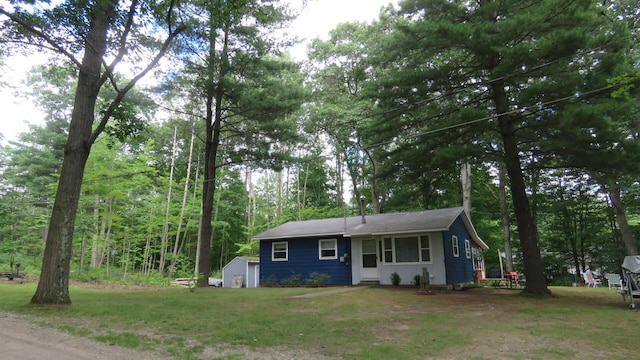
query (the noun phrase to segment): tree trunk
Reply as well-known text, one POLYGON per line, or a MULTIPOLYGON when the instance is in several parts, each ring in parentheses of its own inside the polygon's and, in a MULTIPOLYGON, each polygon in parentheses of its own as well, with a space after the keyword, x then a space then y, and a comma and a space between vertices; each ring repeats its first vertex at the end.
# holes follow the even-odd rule
MULTIPOLYGON (((245 187, 247 190, 247 228, 252 230, 255 224, 254 222, 255 214, 255 197, 253 184, 252 179, 252 172, 250 166, 245 166, 245 187)), ((246 242, 250 244, 252 231, 247 231, 247 237, 246 242)))
MULTIPOLYGON (((206 101, 206 130, 205 163, 202 197, 203 196, 201 217, 198 262, 198 270, 199 286, 204 287, 208 286, 208 280, 211 268, 211 246, 213 233, 212 220, 212 215, 216 182, 217 154, 220 143, 220 136, 222 121, 222 103, 225 90, 223 84, 219 83, 214 87, 214 79, 224 79, 228 70, 228 41, 229 31, 225 28, 223 47, 221 54, 218 77, 211 66, 208 76, 209 88, 206 101)), ((210 15, 210 28, 209 61, 213 61, 216 57, 215 46, 215 36, 218 24, 214 22, 214 17, 210 15)))
POLYGON ((110 239, 111 231, 113 223, 113 210, 112 208, 114 199, 110 198, 108 200, 108 207, 109 215, 107 224, 105 237, 106 265, 106 274, 107 280, 109 277, 109 273, 111 261, 111 256, 113 252, 111 248, 111 243, 110 239))
POLYGON ((505 263, 506 271, 513 271, 513 256, 511 244, 510 216, 507 204, 506 191, 506 182, 504 164, 500 163, 498 166, 499 187, 498 192, 499 190, 498 198, 500 210, 502 227, 503 227, 503 242, 505 254, 505 263))
POLYGON ((521 243, 526 281, 524 292, 538 294, 551 294, 547 286, 538 243, 537 232, 532 214, 524 180, 524 175, 521 167, 513 116, 508 112, 508 98, 504 85, 501 81, 496 81, 491 84, 492 95, 498 116, 498 125, 504 148, 505 163, 511 186, 512 199, 521 243))
POLYGON ((86 251, 86 244, 87 240, 85 235, 82 236, 81 248, 80 259, 79 268, 78 270, 77 279, 81 279, 82 273, 84 266, 84 262, 86 251))
POLYGON ((191 132, 191 136, 187 169, 186 177, 184 185, 183 198, 178 222, 178 226, 176 234, 172 256, 170 264, 169 273, 168 277, 172 278, 175 272, 176 263, 178 255, 180 239, 180 235, 187 201, 191 168, 192 159, 195 134, 193 127, 192 126, 191 132))
POLYGON ((627 251, 627 255, 631 256, 638 255, 638 248, 633 238, 632 232, 626 217, 624 205, 621 198, 620 189, 618 185, 614 183, 609 186, 609 197, 615 212, 616 217, 620 230, 621 237, 627 251))
POLYGON ((160 260, 158 269, 158 273, 162 276, 164 272, 166 260, 166 256, 168 243, 169 223, 170 213, 172 198, 173 177, 174 173, 175 165, 175 161, 177 154, 177 126, 174 126, 174 130, 172 152, 170 168, 170 175, 168 188, 167 193, 167 198, 165 211, 165 215, 163 223, 163 229, 161 237, 160 256, 160 260))
POLYGON ((379 197, 378 188, 379 186, 378 181, 379 164, 377 160, 375 159, 367 152, 372 165, 372 169, 373 173, 371 177, 371 200, 372 214, 379 214, 381 211, 380 201, 379 197))
POLYGON ((471 217, 471 166, 470 162, 464 161, 461 167, 461 179, 463 202, 463 207, 468 217, 471 217))
POLYGON ((284 203, 284 183, 283 170, 279 170, 278 172, 277 170, 277 206, 276 204, 277 210, 277 217, 281 217, 283 213, 284 203))
POLYGON ((102 227, 101 225, 99 212, 100 202, 100 198, 98 194, 94 194, 94 210, 93 214, 94 228, 94 233, 92 238, 91 257, 91 261, 90 268, 99 268, 99 258, 100 250, 99 242, 102 227))
POLYGON ((147 275, 149 274, 153 266, 151 259, 150 252, 151 254, 151 233, 150 228, 147 232, 146 241, 143 256, 143 272, 146 276, 147 275))
POLYGON ((73 108, 56 197, 52 211, 39 282, 35 293, 31 300, 32 304, 70 304, 69 287, 69 276, 75 220, 85 166, 90 152, 95 105, 101 85, 101 73, 102 59, 106 48, 108 28, 118 2, 117 0, 97 2, 91 16, 90 24, 86 38, 85 51, 79 73, 73 108))

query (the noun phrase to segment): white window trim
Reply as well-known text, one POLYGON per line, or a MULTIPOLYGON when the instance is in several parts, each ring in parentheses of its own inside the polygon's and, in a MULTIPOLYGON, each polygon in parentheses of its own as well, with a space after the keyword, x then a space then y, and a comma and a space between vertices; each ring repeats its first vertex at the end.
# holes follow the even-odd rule
POLYGON ((469 239, 465 239, 465 251, 466 257, 467 259, 471 259, 471 246, 470 241, 469 239))
POLYGON ((320 239, 318 243, 318 252, 319 260, 333 260, 338 258, 338 254, 337 239, 320 239), (334 256, 322 256, 322 244, 325 243, 329 243, 329 242, 333 243, 334 252, 334 256))
POLYGON ((452 236, 451 240, 452 242, 452 247, 453 257, 459 257, 460 253, 459 252, 459 244, 457 236, 453 235, 452 236))
POLYGON ((288 261, 288 242, 284 241, 286 242, 273 242, 272 245, 272 260, 273 262, 282 261, 288 261), (285 258, 275 258, 275 245, 285 244, 285 258))
POLYGON ((420 234, 416 235, 408 235, 390 236, 386 236, 382 238, 382 251, 383 253, 381 257, 384 264, 410 265, 415 264, 429 264, 433 263, 432 256, 433 247, 432 246, 431 236, 428 234, 420 234), (396 244, 395 242, 396 238, 414 237, 414 236, 418 238, 417 246, 416 250, 418 254, 420 261, 416 262, 396 262, 396 244), (431 259, 427 261, 422 261, 422 250, 425 249, 421 247, 421 238, 426 236, 429 246, 429 254, 431 259), (392 255, 392 262, 385 262, 385 251, 391 251, 392 255), (385 248, 384 239, 389 238, 391 239, 391 250, 385 248))
POLYGON ((484 264, 483 253, 481 249, 477 247, 473 247, 475 248, 472 248, 473 268, 475 270, 484 270, 484 264))

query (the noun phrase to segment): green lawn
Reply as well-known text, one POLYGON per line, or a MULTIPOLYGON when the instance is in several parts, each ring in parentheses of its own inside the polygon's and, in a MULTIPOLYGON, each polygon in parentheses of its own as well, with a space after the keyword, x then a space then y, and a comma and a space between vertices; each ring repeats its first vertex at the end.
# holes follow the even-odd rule
POLYGON ((442 358, 504 359, 563 359, 567 358, 622 359, 637 357, 640 313, 628 310, 620 295, 606 288, 552 288, 554 297, 525 297, 513 290, 478 288, 462 291, 436 291, 436 295, 418 295, 413 288, 377 287, 306 299, 290 299, 291 296, 321 291, 327 289, 286 288, 232 289, 220 288, 198 289, 194 292, 184 289, 125 290, 103 290, 71 287, 72 306, 32 306, 27 304, 35 291, 35 284, 0 284, 0 309, 23 314, 34 322, 109 343, 170 354, 179 359, 243 359, 255 354, 285 354, 291 358, 408 359, 442 358))

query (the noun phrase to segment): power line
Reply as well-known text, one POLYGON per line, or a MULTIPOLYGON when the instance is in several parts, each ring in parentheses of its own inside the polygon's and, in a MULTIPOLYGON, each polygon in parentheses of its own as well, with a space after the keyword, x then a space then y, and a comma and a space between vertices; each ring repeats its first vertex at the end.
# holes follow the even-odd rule
MULTIPOLYGON (((515 109, 502 113, 488 116, 451 125, 440 128, 422 131, 414 134, 409 134, 404 138, 413 138, 421 136, 428 135, 458 128, 477 123, 494 119, 502 116, 525 112, 529 109, 534 108, 542 108, 565 101, 584 97, 599 93, 620 86, 618 85, 609 85, 600 88, 560 98, 523 107, 524 108, 515 109)), ((389 140, 369 145, 371 148, 390 144, 394 142, 393 140, 389 140)))

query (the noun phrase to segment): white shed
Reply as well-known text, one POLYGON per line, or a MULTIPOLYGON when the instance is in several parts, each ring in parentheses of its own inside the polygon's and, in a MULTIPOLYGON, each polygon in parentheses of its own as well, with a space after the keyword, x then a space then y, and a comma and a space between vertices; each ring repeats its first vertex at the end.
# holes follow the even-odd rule
POLYGON ((259 286, 259 258, 237 256, 222 268, 223 287, 241 287, 254 288, 259 286))

